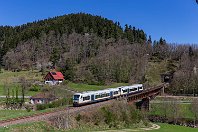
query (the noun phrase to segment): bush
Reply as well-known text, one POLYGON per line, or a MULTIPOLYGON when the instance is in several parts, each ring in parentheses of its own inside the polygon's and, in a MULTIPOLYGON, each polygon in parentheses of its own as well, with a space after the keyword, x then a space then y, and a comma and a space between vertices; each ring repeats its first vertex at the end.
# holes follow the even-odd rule
POLYGON ((27 106, 26 109, 27 112, 30 112, 31 111, 31 107, 27 106))
POLYGON ((71 81, 67 80, 64 80, 62 83, 62 85, 66 85, 71 81))
POLYGON ((50 86, 46 85, 45 84, 45 88, 44 86, 41 91, 44 92, 49 92, 51 88, 50 86))
POLYGON ((82 118, 81 114, 78 114, 75 118, 78 123, 82 118))
POLYGON ((32 85, 32 87, 28 90, 31 91, 37 92, 41 90, 40 86, 36 85, 32 85))
POLYGON ((48 104, 37 104, 36 106, 37 110, 43 110, 49 108, 54 108, 66 105, 68 105, 68 101, 70 105, 71 103, 72 105, 72 98, 69 98, 68 100, 65 98, 63 98, 52 102, 48 104))
POLYGON ((48 104, 37 104, 36 107, 37 110, 43 110, 47 108, 48 108, 48 104))
MULTIPOLYGON (((139 124, 140 122, 144 122, 148 119, 144 117, 142 112, 136 109, 135 106, 130 106, 127 102, 123 101, 115 101, 114 103, 108 106, 103 107, 97 110, 97 108, 95 111, 91 111, 91 113, 83 112, 78 114, 75 118, 76 121, 79 122, 84 125, 85 124, 96 126, 103 126, 111 128, 117 128, 115 129, 122 128, 127 128, 136 124, 139 124)), ((146 121, 145 125, 149 125, 148 124, 146 121)))
POLYGON ((53 108, 65 105, 67 104, 67 102, 66 98, 64 98, 53 102, 48 105, 50 105, 49 108, 53 108))
POLYGON ((100 110, 102 110, 102 114, 103 114, 105 120, 104 120, 107 125, 109 125, 110 129, 113 125, 114 123, 115 125, 116 118, 115 114, 107 107, 104 107, 100 110))
MULTIPOLYGON (((71 124, 70 128, 79 128, 79 130, 91 128, 93 131, 96 127, 96 130, 106 129, 111 128, 120 129, 133 127, 133 128, 137 126, 141 127, 148 126, 149 124, 147 118, 146 118, 141 114, 143 114, 141 111, 137 110, 135 106, 131 106, 125 101, 116 101, 113 103, 99 108, 95 108, 91 110, 81 111, 74 116, 72 116, 70 120, 71 124)), ((65 128, 65 124, 68 120, 67 116, 68 116, 65 112, 64 114, 50 118, 50 120, 54 126, 56 126, 60 128, 65 128)))

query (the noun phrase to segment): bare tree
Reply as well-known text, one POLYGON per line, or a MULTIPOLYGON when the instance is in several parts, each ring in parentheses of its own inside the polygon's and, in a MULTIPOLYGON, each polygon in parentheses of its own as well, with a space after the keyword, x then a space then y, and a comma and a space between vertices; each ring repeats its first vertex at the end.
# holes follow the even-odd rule
POLYGON ((170 114, 169 112, 170 115, 169 116, 173 118, 174 122, 174 124, 177 124, 178 119, 181 115, 181 110, 180 106, 181 106, 178 101, 177 99, 174 99, 170 101, 169 103, 169 107, 170 109, 169 110, 170 114))
POLYGON ((26 79, 24 78, 26 77, 21 77, 20 80, 22 90, 21 93, 22 91, 22 95, 21 106, 25 101, 25 93, 28 87, 28 84, 26 79))
POLYGON ((198 99, 196 98, 194 99, 193 100, 191 104, 191 107, 190 108, 194 116, 194 128, 196 125, 196 121, 198 118, 198 99))

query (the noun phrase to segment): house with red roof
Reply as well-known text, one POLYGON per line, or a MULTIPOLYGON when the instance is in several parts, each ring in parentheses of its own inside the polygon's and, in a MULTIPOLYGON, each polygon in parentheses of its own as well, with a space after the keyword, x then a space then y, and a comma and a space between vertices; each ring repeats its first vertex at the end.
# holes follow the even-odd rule
POLYGON ((48 72, 48 74, 44 77, 45 83, 46 84, 52 85, 56 85, 62 83, 64 79, 64 77, 62 73, 61 72, 51 71, 52 72, 48 72))

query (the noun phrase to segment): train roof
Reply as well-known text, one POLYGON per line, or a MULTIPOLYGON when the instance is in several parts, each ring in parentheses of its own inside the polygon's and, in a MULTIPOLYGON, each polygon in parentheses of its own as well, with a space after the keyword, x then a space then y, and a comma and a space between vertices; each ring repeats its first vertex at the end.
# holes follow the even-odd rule
POLYGON ((119 87, 115 88, 109 88, 106 90, 110 90, 114 91, 119 90, 119 87))
POLYGON ((131 86, 143 86, 143 84, 134 84, 131 86))
POLYGON ((119 89, 120 88, 126 89, 132 87, 141 87, 144 85, 140 84, 132 84, 134 85, 126 86, 122 86, 115 88, 108 88, 103 90, 91 91, 87 91, 80 93, 76 93, 73 95, 81 95, 79 94, 87 95, 100 93, 104 93, 112 91, 115 91, 119 89))

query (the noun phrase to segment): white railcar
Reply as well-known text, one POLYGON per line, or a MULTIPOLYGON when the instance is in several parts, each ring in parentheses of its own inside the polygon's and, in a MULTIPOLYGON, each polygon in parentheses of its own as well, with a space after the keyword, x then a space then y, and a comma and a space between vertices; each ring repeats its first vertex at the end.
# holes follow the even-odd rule
POLYGON ((111 99, 114 98, 116 98, 122 96, 126 96, 130 94, 132 94, 143 91, 143 85, 141 84, 133 84, 135 85, 127 86, 123 86, 115 88, 110 88, 102 90, 94 91, 90 91, 79 93, 75 93, 73 97, 73 104, 74 106, 78 106, 82 105, 87 104, 98 102, 111 99))
POLYGON ((105 100, 110 98, 111 97, 110 93, 111 91, 107 89, 106 90, 102 90, 98 91, 95 92, 95 102, 102 100, 105 100))
POLYGON ((94 91, 86 91, 88 92, 79 93, 75 93, 73 97, 73 105, 76 106, 80 104, 86 104, 90 102, 91 102, 92 98, 93 99, 92 95, 94 95, 94 91))

